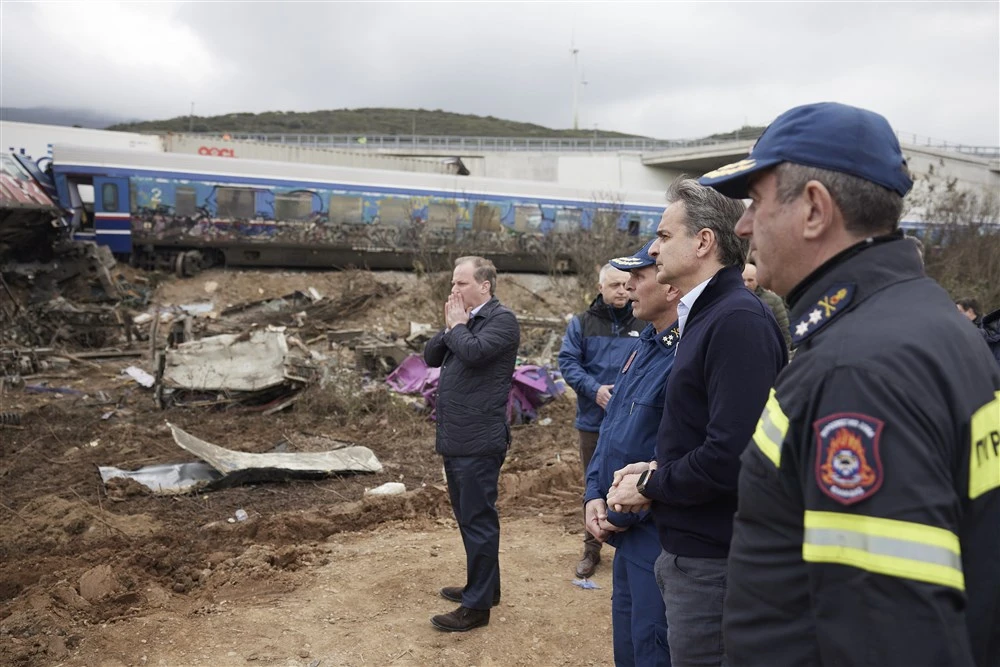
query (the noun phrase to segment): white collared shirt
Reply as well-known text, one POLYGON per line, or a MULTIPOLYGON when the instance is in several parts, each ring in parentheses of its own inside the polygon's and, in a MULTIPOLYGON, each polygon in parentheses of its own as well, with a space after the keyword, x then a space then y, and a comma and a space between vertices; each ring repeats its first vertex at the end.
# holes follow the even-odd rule
POLYGON ((710 282, 711 278, 709 278, 692 289, 692 290, 682 297, 677 306, 679 336, 682 338, 688 316, 696 301, 710 282))

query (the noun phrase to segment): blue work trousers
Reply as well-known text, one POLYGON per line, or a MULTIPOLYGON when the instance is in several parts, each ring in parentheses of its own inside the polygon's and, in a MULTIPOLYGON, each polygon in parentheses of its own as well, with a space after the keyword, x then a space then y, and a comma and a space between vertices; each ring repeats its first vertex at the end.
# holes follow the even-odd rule
POLYGON ((615 552, 613 568, 612 617, 614 657, 616 667, 671 667, 671 662, 667 636, 668 629, 663 600, 653 571, 624 557, 620 549, 615 552))

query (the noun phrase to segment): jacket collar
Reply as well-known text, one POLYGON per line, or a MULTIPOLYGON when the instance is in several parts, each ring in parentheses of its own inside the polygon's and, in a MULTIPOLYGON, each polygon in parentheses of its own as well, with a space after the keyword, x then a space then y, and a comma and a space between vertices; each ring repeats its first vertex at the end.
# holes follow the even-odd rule
POLYGON ((493 296, 489 301, 485 302, 478 312, 471 319, 486 318, 500 303, 497 297, 493 296))
POLYGON ((614 322, 624 322, 632 317, 632 304, 630 300, 621 308, 615 308, 605 302, 602 295, 598 294, 588 307, 588 312, 602 319, 614 322))
POLYGON ((691 308, 685 326, 686 330, 699 313, 710 305, 735 289, 745 288, 742 278, 742 269, 733 266, 720 269, 710 280, 691 308))
POLYGON ((900 231, 885 236, 866 239, 846 249, 819 267, 789 293, 790 312, 789 316, 793 348, 797 347, 842 314, 851 310, 875 293, 893 284, 924 277, 924 270, 915 246, 904 239, 900 231))

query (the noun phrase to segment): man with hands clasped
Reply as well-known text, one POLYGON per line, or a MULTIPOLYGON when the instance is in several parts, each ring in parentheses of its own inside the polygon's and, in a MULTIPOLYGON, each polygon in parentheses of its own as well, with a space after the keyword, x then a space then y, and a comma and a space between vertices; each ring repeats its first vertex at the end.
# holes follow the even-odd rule
POLYGON ((601 426, 597 446, 587 470, 585 499, 585 528, 599 542, 607 541, 614 546, 612 610, 614 658, 617 667, 634 666, 667 667, 671 664, 667 640, 667 626, 662 598, 657 588, 653 568, 660 551, 656 528, 649 513, 633 514, 609 511, 604 500, 616 470, 633 461, 648 460, 654 455, 656 434, 662 414, 665 388, 672 365, 677 341, 676 308, 680 295, 677 289, 657 282, 655 263, 648 253, 649 243, 632 256, 613 259, 610 264, 617 269, 630 272, 626 285, 635 316, 649 322, 619 365, 613 380, 615 387, 601 426))
POLYGON ((666 612, 673 667, 724 665, 723 638, 723 605, 727 582, 727 561, 736 506, 740 455, 748 443, 777 374, 788 359, 784 339, 770 309, 744 287, 742 273, 749 244, 737 236, 734 228, 744 210, 743 204, 683 178, 670 185, 668 202, 649 253, 656 262, 658 281, 681 290, 677 307, 680 338, 665 395, 662 417, 656 436, 656 468, 647 463, 629 465, 617 473, 607 501, 613 509, 630 509, 650 502, 662 550, 653 567, 666 612))
POLYGON ((465 631, 489 624, 490 608, 500 600, 499 539, 499 520, 496 506, 499 473, 511 440, 506 411, 519 342, 519 326, 515 316, 494 297, 497 277, 496 270, 491 262, 480 257, 463 257, 456 260, 451 293, 444 307, 446 328, 434 336, 425 346, 424 357, 428 366, 441 368, 436 409, 436 451, 443 456, 448 491, 466 552, 467 577, 465 586, 450 586, 440 589, 441 597, 461 604, 455 611, 432 617, 431 624, 443 631, 465 631))
MULTIPOLYGON (((574 316, 569 322, 558 357, 559 368, 566 382, 577 393, 577 411, 574 425, 579 434, 581 466, 584 478, 598 441, 598 436, 618 373, 646 323, 635 318, 626 287, 630 274, 607 263, 600 271, 598 284, 599 292, 587 310, 574 316)), ((582 578, 591 577, 600 561, 601 542, 585 532, 583 555, 575 567, 576 576, 582 578)))

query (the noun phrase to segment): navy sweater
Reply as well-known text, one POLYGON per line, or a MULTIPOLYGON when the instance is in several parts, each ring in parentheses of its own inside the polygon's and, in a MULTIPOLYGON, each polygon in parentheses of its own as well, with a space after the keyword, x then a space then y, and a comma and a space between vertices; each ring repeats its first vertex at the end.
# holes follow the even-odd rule
POLYGON ((656 451, 657 469, 647 483, 646 495, 653 499, 653 514, 662 548, 681 557, 727 558, 732 532, 732 523, 737 504, 737 483, 741 454, 750 440, 777 375, 788 360, 783 336, 769 308, 744 286, 739 268, 729 267, 718 271, 697 299, 687 319, 666 390, 663 414, 657 435, 656 451))

